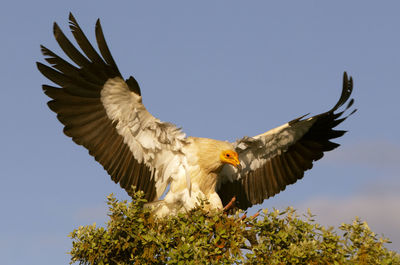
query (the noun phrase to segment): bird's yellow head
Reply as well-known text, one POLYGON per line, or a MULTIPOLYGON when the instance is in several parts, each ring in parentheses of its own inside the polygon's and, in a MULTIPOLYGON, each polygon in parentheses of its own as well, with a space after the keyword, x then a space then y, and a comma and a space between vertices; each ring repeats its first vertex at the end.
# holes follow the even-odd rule
POLYGON ((220 157, 221 162, 224 163, 230 164, 237 168, 240 167, 240 163, 237 152, 236 152, 232 150, 225 150, 221 152, 220 157))

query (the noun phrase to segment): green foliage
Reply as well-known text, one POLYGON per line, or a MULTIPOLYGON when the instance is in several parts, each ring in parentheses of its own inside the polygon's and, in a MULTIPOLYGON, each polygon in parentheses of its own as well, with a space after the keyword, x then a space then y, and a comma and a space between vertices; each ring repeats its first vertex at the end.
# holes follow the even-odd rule
POLYGON ((313 215, 309 213, 301 219, 291 207, 282 212, 276 210, 269 212, 265 209, 258 218, 246 218, 241 220, 238 215, 228 216, 221 212, 204 212, 204 202, 197 208, 187 213, 160 220, 154 219, 148 209, 144 208, 145 201, 140 192, 135 194, 132 202, 119 202, 111 194, 108 199, 110 210, 107 228, 99 227, 95 224, 87 226, 82 226, 72 232, 70 236, 73 240, 73 246, 71 252, 71 263, 78 262, 82 264, 118 264, 122 265, 131 264, 400 264, 400 255, 385 248, 384 244, 390 242, 386 239, 379 238, 369 229, 368 225, 357 218, 352 224, 343 224, 338 228, 343 231, 342 236, 338 235, 332 227, 326 228, 314 222, 313 215))

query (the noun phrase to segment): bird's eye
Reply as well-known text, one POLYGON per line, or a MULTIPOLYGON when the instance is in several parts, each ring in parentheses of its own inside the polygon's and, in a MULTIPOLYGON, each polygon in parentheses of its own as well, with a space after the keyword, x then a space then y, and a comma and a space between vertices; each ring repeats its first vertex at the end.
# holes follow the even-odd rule
POLYGON ((229 159, 230 155, 231 154, 226 154, 226 158, 227 156, 229 159))

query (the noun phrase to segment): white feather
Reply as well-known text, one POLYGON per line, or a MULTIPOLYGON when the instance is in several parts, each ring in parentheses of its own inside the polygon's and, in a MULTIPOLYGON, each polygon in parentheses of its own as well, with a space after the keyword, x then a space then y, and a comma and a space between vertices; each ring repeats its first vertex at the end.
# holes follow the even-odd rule
POLYGON ((185 183, 191 180, 187 178, 187 162, 185 156, 182 151, 182 147, 186 144, 186 136, 174 124, 161 122, 149 113, 141 103, 141 97, 130 90, 126 83, 119 77, 107 80, 101 92, 101 100, 108 116, 112 121, 117 123, 116 128, 118 133, 123 137, 124 141, 129 147, 135 158, 139 163, 143 162, 150 168, 156 172, 155 177, 155 184, 157 197, 161 196, 170 182, 173 181, 175 186, 183 182, 185 187, 190 187, 190 183, 185 183))

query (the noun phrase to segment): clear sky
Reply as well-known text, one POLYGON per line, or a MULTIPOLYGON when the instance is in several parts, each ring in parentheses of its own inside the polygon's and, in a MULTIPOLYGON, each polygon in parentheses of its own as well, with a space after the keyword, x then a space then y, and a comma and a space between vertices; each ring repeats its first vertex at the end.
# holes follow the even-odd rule
POLYGON ((101 19, 107 41, 123 76, 134 75, 141 86, 144 103, 151 113, 162 120, 176 123, 189 135, 232 141, 245 135, 254 136, 306 113, 316 114, 327 110, 335 104, 340 94, 343 71, 347 71, 355 80, 354 98, 358 112, 340 126, 350 132, 336 141, 343 145, 316 163, 303 179, 274 198, 252 209, 293 206, 303 212, 309 207, 321 223, 336 226, 357 216, 367 221, 372 229, 392 239, 391 249, 400 250, 400 143, 399 139, 400 53, 400 1, 236 1, 230 0, 208 1, 49 1, 5 1, 0 10, 0 70, 2 89, 0 109, 1 127, 0 147, 1 183, 0 254, 3 264, 68 264, 71 241, 66 235, 78 226, 93 223, 104 224, 106 212, 105 197, 112 192, 120 199, 127 198, 123 190, 113 183, 106 173, 82 147, 76 145, 62 133, 62 126, 46 105, 48 98, 42 93, 41 84, 49 82, 36 70, 35 61, 43 61, 38 45, 42 44, 57 52, 61 52, 52 36, 52 24, 55 20, 67 32, 69 10, 73 13, 90 39, 94 40, 94 25, 97 18, 101 19))

